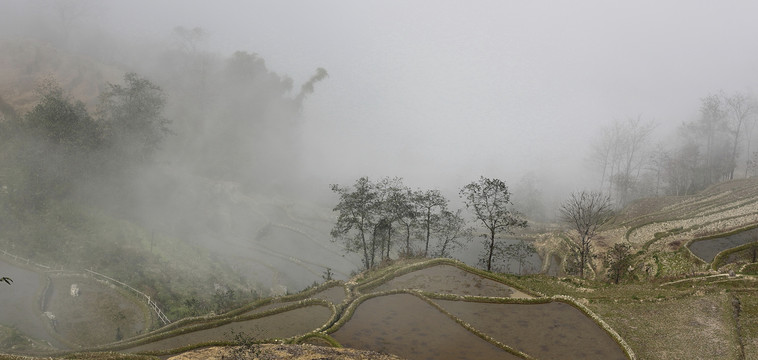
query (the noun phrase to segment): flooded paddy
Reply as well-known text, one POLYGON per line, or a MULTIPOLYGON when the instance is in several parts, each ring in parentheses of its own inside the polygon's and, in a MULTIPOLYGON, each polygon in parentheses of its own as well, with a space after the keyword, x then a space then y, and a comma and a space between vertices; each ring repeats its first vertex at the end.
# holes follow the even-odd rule
POLYGON ((452 265, 436 265, 396 277, 379 286, 373 290, 378 292, 395 289, 416 289, 429 292, 448 294, 497 297, 530 298, 533 297, 502 283, 473 274, 452 265))
POLYGON ((151 316, 146 304, 131 296, 125 295, 109 286, 83 276, 54 276, 52 281, 45 310, 55 316, 55 320, 51 322, 53 330, 65 340, 83 346, 93 346, 109 343, 141 334, 149 327, 151 316), (79 290, 78 296, 71 296, 71 285, 76 285, 79 290))
POLYGON ((242 314, 243 315, 255 314, 262 313, 267 311, 276 309, 288 306, 296 302, 297 301, 292 301, 290 302, 277 302, 271 303, 264 305, 259 306, 253 309, 242 314))
POLYGON ((254 339, 281 338, 286 338, 307 333, 325 324, 332 315, 331 310, 325 306, 312 305, 257 319, 229 323, 215 328, 200 330, 160 340, 147 344, 134 347, 122 351, 133 353, 172 349, 185 346, 212 341, 232 340, 235 333, 241 333, 254 339))
POLYGON ((579 310, 568 304, 557 302, 542 304, 498 304, 440 300, 433 300, 452 314, 499 341, 539 359, 627 359, 622 349, 601 327, 579 310))
POLYGON ((715 257, 719 252, 755 241, 758 241, 758 228, 756 228, 725 237, 696 241, 692 242, 689 246, 689 249, 697 256, 709 263, 713 261, 715 257))
POLYGON ((322 299, 330 302, 335 305, 341 304, 346 297, 346 292, 343 286, 337 285, 339 286, 334 286, 324 290, 312 296, 313 298, 322 299))
MULTIPOLYGON (((534 274, 539 273, 543 266, 543 260, 537 252, 527 255, 523 264, 520 268, 518 260, 514 258, 506 259, 501 259, 497 261, 493 261, 493 266, 500 272, 512 274, 534 274)), ((479 267, 479 259, 483 251, 485 251, 485 247, 480 241, 473 241, 466 247, 453 254, 453 256, 468 265, 474 267, 479 267)), ((497 240, 505 246, 515 245, 522 241, 521 239, 513 238, 500 238, 497 240)), ((529 243, 534 240, 523 240, 529 243)))
MULTIPOLYGON (((322 299, 328 301, 335 305, 339 305, 345 299, 346 295, 344 287, 340 285, 337 285, 321 291, 309 297, 311 298, 322 299)), ((300 300, 292 300, 294 301, 278 302, 274 302, 259 306, 242 314, 243 315, 262 313, 263 312, 288 306, 298 302, 300 300)))
POLYGON ((51 336, 47 329, 48 319, 42 314, 40 298, 47 281, 46 277, 40 273, 0 260, 0 275, 9 277, 14 281, 9 285, 0 282, 0 302, 4 308, 0 312, 0 323, 6 326, 14 327, 20 332, 27 336, 45 341, 58 348, 66 348, 51 336))
POLYGON ((349 321, 331 335, 345 347, 364 349, 394 354, 407 359, 433 359, 437 360, 456 359, 517 359, 519 358, 478 337, 461 326, 437 309, 415 296, 407 294, 397 294, 368 299, 359 306, 349 321))

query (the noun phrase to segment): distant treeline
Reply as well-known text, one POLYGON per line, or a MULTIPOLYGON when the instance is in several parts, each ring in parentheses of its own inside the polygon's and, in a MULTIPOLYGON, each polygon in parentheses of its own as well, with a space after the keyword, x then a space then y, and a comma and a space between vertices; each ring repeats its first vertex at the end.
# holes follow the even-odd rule
MULTIPOLYGON (((179 274, 157 254, 152 254, 152 242, 145 248, 143 235, 161 232, 164 237, 180 238, 187 244, 204 240, 197 235, 209 231, 207 201, 196 177, 212 181, 232 181, 248 186, 278 186, 297 183, 297 160, 300 149, 296 132, 303 102, 327 73, 321 67, 294 92, 292 79, 270 71, 260 56, 242 50, 224 58, 193 47, 157 48, 153 54, 142 53, 142 63, 124 67, 139 70, 140 74, 128 72, 118 84, 92 84, 103 89, 97 99, 77 99, 53 78, 41 79, 36 92, 37 104, 27 112, 21 114, 8 99, 0 99, 0 229, 0 243, 26 256, 64 266, 93 268, 122 280, 153 296, 171 312, 193 313, 206 311, 183 301, 180 295, 192 291, 197 304, 212 302, 213 289, 206 279, 219 274, 179 274)), ((181 28, 176 28, 176 37, 182 37, 181 28)), ((219 232, 216 237, 229 236, 219 232)))
POLYGON ((169 121, 163 115, 165 100, 162 90, 150 81, 133 73, 124 75, 124 84, 108 84, 108 88, 100 96, 100 102, 95 116, 89 113, 83 102, 72 99, 54 80, 44 81, 38 88, 40 100, 32 110, 20 116, 5 103, 2 109, 5 120, 0 123, 0 132, 3 138, 0 147, 0 181, 5 199, 0 202, 7 210, 18 216, 26 212, 39 212, 44 210, 49 201, 63 198, 71 194, 76 184, 103 174, 116 175, 138 164, 149 160, 169 133, 169 121))
POLYGON ((598 171, 602 190, 611 195, 618 205, 623 205, 634 199, 662 195, 684 195, 691 194, 715 183, 740 177, 755 176, 758 172, 758 153, 751 148, 758 112, 758 105, 753 97, 743 93, 727 94, 722 92, 701 98, 699 116, 691 121, 684 122, 678 127, 676 135, 651 145, 656 123, 652 121, 644 121, 641 117, 618 120, 601 129, 600 135, 595 139, 591 160, 598 171))

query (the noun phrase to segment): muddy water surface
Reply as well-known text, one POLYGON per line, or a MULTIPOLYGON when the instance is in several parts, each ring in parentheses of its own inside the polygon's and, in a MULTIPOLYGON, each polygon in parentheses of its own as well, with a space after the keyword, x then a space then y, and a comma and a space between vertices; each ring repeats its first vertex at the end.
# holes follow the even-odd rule
POLYGON ((331 310, 323 306, 309 306, 257 319, 230 323, 215 328, 202 330, 176 336, 122 351, 133 353, 145 351, 164 350, 211 341, 233 340, 233 333, 242 333, 255 339, 278 338, 285 338, 307 333, 321 326, 327 322, 332 314, 331 310))
POLYGON ((689 245, 689 249, 697 256, 709 263, 712 262, 715 257, 719 252, 751 242, 758 241, 758 228, 756 228, 725 237, 696 241, 689 245))
POLYGON ((291 301, 293 302, 277 302, 259 306, 249 311, 242 314, 243 315, 262 313, 267 311, 284 307, 291 305, 295 303, 295 301, 291 301))
POLYGON ((89 278, 78 276, 67 276, 63 277, 52 277, 52 284, 49 294, 48 303, 45 310, 50 312, 56 317, 54 331, 64 339, 72 343, 85 346, 92 346, 104 344, 139 335, 149 328, 149 308, 140 299, 125 295, 108 286, 89 278), (80 291, 78 296, 71 296, 71 284, 76 284, 80 291))
POLYGON ((395 278, 379 286, 373 290, 377 292, 394 289, 416 289, 424 291, 447 294, 500 297, 527 298, 531 296, 502 283, 479 276, 450 265, 437 265, 412 272, 395 278))
POLYGON ((539 359, 627 359, 622 350, 610 336, 592 320, 573 306, 559 302, 543 304, 494 304, 457 301, 433 300, 452 314, 470 324, 475 328, 516 349, 524 352, 539 359))
POLYGON ((322 299, 330 302, 335 305, 339 305, 344 300, 346 296, 346 292, 344 286, 333 286, 318 293, 312 296, 313 298, 322 299))
MULTIPOLYGON (((339 305, 344 299, 346 295, 344 287, 340 286, 334 286, 317 293, 311 296, 312 298, 321 299, 328 301, 335 305, 339 305)), ((243 313, 243 315, 260 313, 271 310, 280 308, 291 305, 298 302, 297 301, 281 302, 276 302, 259 306, 251 310, 243 313)))
POLYGON ((348 322, 331 335, 344 346, 394 354, 407 359, 433 359, 437 360, 458 359, 519 359, 475 335, 462 327, 432 306, 415 296, 407 294, 396 294, 369 299, 361 304, 348 322))
POLYGON ((27 336, 45 341, 58 348, 65 348, 48 333, 47 328, 48 319, 42 313, 40 305, 40 297, 47 280, 42 274, 15 265, 4 261, 0 260, 0 276, 10 277, 13 281, 11 285, 0 283, 0 304, 2 304, 2 311, 0 311, 0 324, 7 326, 12 326, 27 336))
MULTIPOLYGON (((537 253, 533 253, 526 257, 524 265, 520 269, 519 262, 515 259, 501 259, 498 261, 493 261, 493 265, 501 272, 513 274, 530 274, 539 273, 543 265, 543 261, 537 253)), ((485 246, 480 241, 476 241, 463 248, 453 254, 455 258, 460 260, 470 266, 475 267, 479 267, 479 259, 485 250, 485 246)), ((502 238, 497 240, 506 246, 518 244, 522 240, 514 238, 502 238)), ((524 240, 528 242, 533 240, 524 240)))

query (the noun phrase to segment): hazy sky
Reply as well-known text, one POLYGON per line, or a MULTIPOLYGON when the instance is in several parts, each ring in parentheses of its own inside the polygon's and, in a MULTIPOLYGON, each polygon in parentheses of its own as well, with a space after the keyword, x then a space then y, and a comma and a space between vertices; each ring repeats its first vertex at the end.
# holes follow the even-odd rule
POLYGON ((410 184, 444 184, 457 187, 482 175, 501 177, 515 184, 524 172, 535 170, 571 187, 593 187, 588 177, 576 182, 577 170, 587 170, 584 160, 599 125, 638 115, 661 123, 659 134, 696 117, 700 98, 715 91, 751 91, 758 82, 757 1, 744 1, 354 1, 173 1, 111 1, 101 18, 122 32, 155 39, 169 36, 174 26, 201 27, 210 33, 205 48, 227 54, 240 49, 262 55, 271 70, 291 76, 300 85, 319 67, 325 67, 331 76, 316 86, 316 92, 305 104, 303 136, 309 149, 306 160, 316 174, 328 169, 341 183, 362 176, 404 176, 410 184))

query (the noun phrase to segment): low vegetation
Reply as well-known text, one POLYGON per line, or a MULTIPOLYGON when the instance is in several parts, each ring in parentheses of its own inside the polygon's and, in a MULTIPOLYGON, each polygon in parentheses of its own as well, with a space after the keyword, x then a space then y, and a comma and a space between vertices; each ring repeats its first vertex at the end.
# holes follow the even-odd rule
MULTIPOLYGON (((655 125, 635 118, 616 122, 603 133, 592 156, 602 173, 601 187, 614 197, 592 192, 576 192, 561 208, 572 229, 542 223, 517 244, 505 246, 502 240, 528 225, 511 200, 511 191, 502 180, 483 177, 463 187, 460 194, 470 214, 451 208, 439 189, 411 189, 399 178, 359 179, 351 186, 334 185, 336 221, 330 235, 351 255, 357 254, 364 270, 346 281, 334 281, 332 267, 324 267, 323 283, 293 295, 267 297, 273 291, 207 251, 228 239, 259 241, 280 225, 266 216, 255 225, 235 218, 243 203, 255 201, 244 192, 286 188, 276 178, 297 189, 303 185, 295 167, 300 150, 293 130, 304 100, 328 74, 321 67, 295 93, 291 79, 269 71, 260 56, 242 50, 222 59, 191 52, 168 52, 162 56, 185 66, 148 76, 109 67, 104 75, 86 73, 95 63, 77 69, 87 90, 45 76, 31 97, 31 83, 19 83, 18 99, 0 99, 0 250, 7 250, 51 272, 83 274, 87 268, 121 280, 159 303, 173 322, 163 327, 140 302, 127 312, 119 306, 119 299, 135 300, 121 287, 91 306, 107 308, 86 331, 61 330, 62 343, 91 350, 73 353, 58 352, 12 327, 0 327, 0 347, 10 352, 35 353, 77 359, 152 359, 213 346, 224 346, 231 358, 284 350, 260 343, 315 344, 339 348, 338 333, 370 299, 397 297, 419 300, 423 308, 450 320, 449 325, 517 358, 532 356, 439 305, 443 301, 462 301, 480 304, 542 304, 561 301, 584 314, 617 344, 627 358, 758 358, 758 270, 756 242, 720 249, 713 260, 700 258, 690 250, 691 245, 754 229, 758 220, 758 181, 754 178, 733 180, 738 169, 747 175, 756 173, 756 154, 738 155, 739 135, 755 108, 745 94, 710 94, 701 100, 700 119, 682 124, 680 143, 642 152, 655 125), (225 332, 223 326, 268 324, 281 315, 316 308, 324 315, 281 337, 270 332, 225 332), (398 280, 407 275, 430 279, 423 271, 436 267, 454 267, 474 279, 453 292, 398 280), (468 245, 478 232, 470 225, 479 224, 485 247, 477 269, 443 258, 468 245), (524 258, 537 250, 544 256, 543 272, 550 270, 559 276, 520 275, 524 258), (489 281, 503 286, 498 294, 470 291, 489 281), (506 260, 518 260, 519 274, 500 274, 506 260), (204 190, 230 197, 226 203, 217 196, 186 198, 204 190), (170 339, 188 339, 189 345, 178 346, 170 339), (324 292, 344 288, 344 296, 324 292), (643 154, 653 159, 643 169, 643 154), (227 187, 245 191, 223 193, 227 187), (227 109, 213 115, 208 109, 227 109)), ((35 54, 34 66, 61 62, 51 47, 20 42, 14 46, 35 54)), ((77 298, 66 298, 50 307, 63 320, 77 298)), ((186 41, 203 34, 178 27, 175 32, 186 41)), ((45 274, 46 282, 64 289, 71 283, 45 274)), ((537 213, 536 195, 521 204, 537 213)), ((31 59, 19 58, 6 63, 32 64, 31 59)), ((310 233, 293 227, 293 231, 312 241, 310 233)), ((292 217, 283 205, 271 210, 292 217)), ((24 71, 24 78, 33 76, 32 65, 24 71)), ((332 220, 328 211, 314 216, 332 220)), ((265 208, 256 202, 251 213, 265 208)), ((301 258, 285 264, 303 263, 301 258)))

